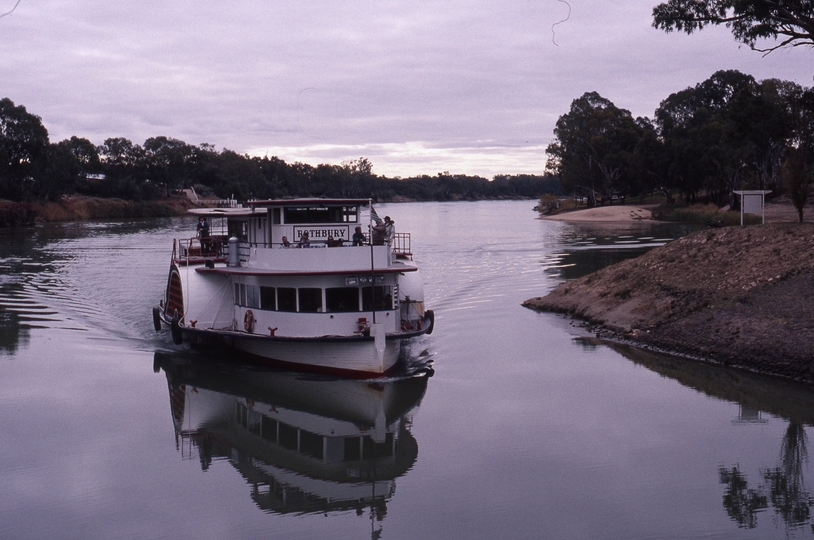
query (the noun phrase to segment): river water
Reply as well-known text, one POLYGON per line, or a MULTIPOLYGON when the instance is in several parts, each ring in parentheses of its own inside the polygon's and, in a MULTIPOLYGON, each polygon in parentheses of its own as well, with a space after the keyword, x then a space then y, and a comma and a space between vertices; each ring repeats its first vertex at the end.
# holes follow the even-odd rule
POLYGON ((0 231, 0 538, 550 538, 555 539, 812 538, 812 479, 806 449, 814 418, 812 388, 598 342, 566 318, 521 308, 522 300, 543 294, 561 282, 647 249, 688 231, 680 227, 638 223, 621 227, 569 224, 538 220, 531 201, 380 205, 376 210, 393 216, 398 232, 411 232, 414 254, 422 267, 428 304, 436 313, 436 332, 414 340, 405 355, 406 374, 383 381, 342 381, 239 365, 234 355, 174 347, 167 331, 155 333, 149 309, 158 301, 166 279, 173 237, 191 234, 195 221, 186 218, 61 224, 0 231))

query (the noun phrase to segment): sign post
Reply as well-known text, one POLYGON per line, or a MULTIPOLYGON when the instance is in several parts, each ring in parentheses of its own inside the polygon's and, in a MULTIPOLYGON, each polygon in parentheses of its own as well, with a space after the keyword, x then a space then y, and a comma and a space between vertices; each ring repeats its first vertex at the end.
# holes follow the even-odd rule
POLYGON ((741 219, 741 227, 744 223, 744 213, 761 214, 761 223, 765 225, 765 215, 764 211, 765 203, 765 195, 771 193, 771 190, 742 190, 733 192, 741 197, 740 211, 741 219))

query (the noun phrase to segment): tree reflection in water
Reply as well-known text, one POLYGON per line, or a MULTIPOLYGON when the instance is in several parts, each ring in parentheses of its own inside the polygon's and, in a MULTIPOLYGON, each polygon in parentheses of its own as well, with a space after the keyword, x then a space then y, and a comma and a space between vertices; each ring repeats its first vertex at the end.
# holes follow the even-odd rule
POLYGON ((748 488, 748 483, 745 477, 739 470, 739 465, 735 465, 731 470, 721 466, 719 470, 719 479, 721 483, 728 485, 723 497, 723 505, 730 518, 737 523, 739 527, 748 528, 755 528, 757 524, 757 513, 768 507, 767 498, 762 492, 762 487, 757 490, 748 488))
POLYGON ((766 485, 760 485, 755 489, 749 488, 746 478, 736 465, 730 469, 723 467, 719 468, 719 481, 727 486, 723 498, 723 505, 730 518, 743 528, 755 528, 757 524, 757 514, 771 505, 788 528, 797 528, 809 522, 814 498, 806 488, 804 476, 804 465, 808 462, 807 449, 807 436, 802 423, 791 421, 783 437, 780 454, 780 466, 762 471, 766 485))
POLYGON ((779 419, 786 419, 789 423, 782 440, 778 467, 761 469, 762 483, 750 488, 747 477, 737 463, 730 468, 722 466, 718 470, 720 483, 725 485, 722 503, 727 514, 740 528, 753 529, 758 526, 758 515, 771 506, 789 531, 810 524, 814 533, 811 515, 814 499, 805 484, 804 473, 808 460, 805 427, 814 425, 814 396, 810 386, 730 369, 709 363, 689 362, 685 359, 651 352, 617 343, 585 338, 582 339, 607 345, 639 365, 713 397, 739 404, 740 416, 737 423, 763 423, 760 413, 768 413, 779 419))

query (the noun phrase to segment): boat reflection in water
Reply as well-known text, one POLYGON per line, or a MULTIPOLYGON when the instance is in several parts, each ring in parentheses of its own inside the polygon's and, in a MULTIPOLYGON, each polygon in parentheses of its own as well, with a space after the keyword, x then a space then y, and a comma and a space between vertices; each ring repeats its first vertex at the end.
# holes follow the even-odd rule
POLYGON ((413 369, 411 373, 387 379, 363 380, 320 377, 296 372, 271 371, 265 369, 203 360, 187 354, 155 354, 154 370, 165 372, 169 387, 171 410, 179 449, 190 458, 197 454, 205 471, 215 459, 228 460, 251 486, 251 497, 262 510, 275 513, 311 513, 355 509, 361 514, 366 507, 380 520, 386 510, 386 502, 395 492, 395 479, 409 471, 417 459, 418 444, 410 432, 413 416, 424 394, 432 371, 428 364, 413 369))

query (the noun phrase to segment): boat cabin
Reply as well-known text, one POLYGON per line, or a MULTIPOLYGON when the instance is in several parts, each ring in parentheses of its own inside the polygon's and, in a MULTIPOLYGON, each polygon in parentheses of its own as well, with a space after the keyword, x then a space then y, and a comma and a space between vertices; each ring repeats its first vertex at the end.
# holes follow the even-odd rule
MULTIPOLYGON (((250 201, 247 208, 195 209, 189 212, 210 219, 210 239, 190 239, 188 243, 180 246, 179 258, 211 258, 224 257, 228 249, 228 239, 237 238, 241 251, 240 260, 245 261, 247 257, 246 249, 255 248, 322 247, 335 247, 351 245, 356 227, 360 227, 368 244, 370 240, 368 226, 371 216, 371 202, 366 199, 283 199, 279 200, 250 201)), ((411 258, 410 234, 396 233, 390 247, 396 256, 402 258, 411 258)))

